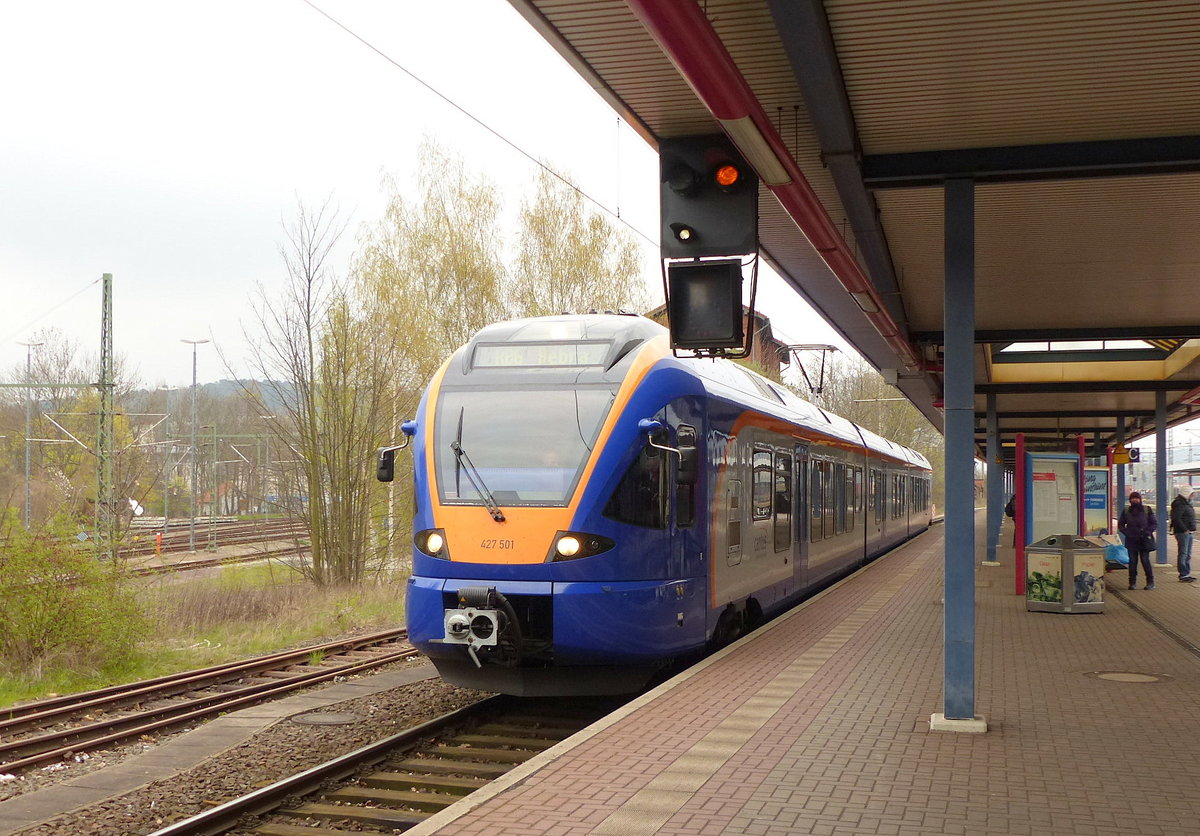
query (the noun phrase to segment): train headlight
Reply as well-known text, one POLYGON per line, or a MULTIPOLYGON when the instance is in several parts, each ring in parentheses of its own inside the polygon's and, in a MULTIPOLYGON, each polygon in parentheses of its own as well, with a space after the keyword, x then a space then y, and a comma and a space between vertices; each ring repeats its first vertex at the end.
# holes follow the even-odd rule
POLYGON ((414 544, 418 550, 427 555, 444 559, 449 559, 444 531, 440 529, 417 531, 414 535, 414 544))
POLYGON ((578 559, 593 556, 607 551, 615 547, 615 543, 611 539, 597 535, 577 532, 558 531, 556 534, 547 558, 547 562, 554 562, 578 559))

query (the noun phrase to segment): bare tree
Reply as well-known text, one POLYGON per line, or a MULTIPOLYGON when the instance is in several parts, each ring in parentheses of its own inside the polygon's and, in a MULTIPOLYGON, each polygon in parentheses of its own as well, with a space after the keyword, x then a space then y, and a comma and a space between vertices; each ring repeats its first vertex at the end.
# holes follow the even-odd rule
POLYGON ((289 278, 281 299, 261 298, 257 310, 260 329, 247 337, 253 347, 251 362, 263 382, 244 391, 266 415, 268 394, 277 415, 268 423, 281 446, 295 458, 278 472, 284 474, 281 490, 294 498, 288 506, 302 517, 310 534, 311 556, 304 569, 312 580, 320 584, 360 582, 385 552, 371 534, 370 523, 386 493, 374 483, 372 452, 392 435, 390 383, 394 377, 396 352, 390 340, 380 338, 378 321, 357 302, 350 288, 334 275, 328 260, 344 228, 328 201, 317 210, 300 206, 281 252, 289 278))

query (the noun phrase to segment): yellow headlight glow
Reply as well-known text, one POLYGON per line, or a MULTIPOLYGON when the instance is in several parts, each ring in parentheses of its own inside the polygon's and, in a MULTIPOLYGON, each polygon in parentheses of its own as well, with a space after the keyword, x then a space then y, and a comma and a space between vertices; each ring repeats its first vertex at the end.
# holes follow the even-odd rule
POLYGON ((426 541, 426 551, 430 554, 436 554, 440 552, 444 545, 444 541, 443 536, 435 532, 429 535, 426 541))
POLYGON ((559 554, 564 557, 571 557, 578 553, 581 547, 580 541, 576 537, 570 536, 564 536, 559 538, 556 545, 556 549, 559 554))

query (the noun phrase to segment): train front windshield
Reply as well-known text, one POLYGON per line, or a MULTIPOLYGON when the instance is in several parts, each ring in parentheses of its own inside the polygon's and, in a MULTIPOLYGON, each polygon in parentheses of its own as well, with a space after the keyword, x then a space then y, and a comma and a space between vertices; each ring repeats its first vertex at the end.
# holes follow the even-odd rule
POLYGON ((499 505, 566 506, 616 395, 609 387, 580 388, 551 390, 443 390, 438 405, 434 457, 440 500, 450 504, 484 504, 474 482, 481 482, 499 505), (456 455, 452 445, 456 442, 464 456, 456 455))

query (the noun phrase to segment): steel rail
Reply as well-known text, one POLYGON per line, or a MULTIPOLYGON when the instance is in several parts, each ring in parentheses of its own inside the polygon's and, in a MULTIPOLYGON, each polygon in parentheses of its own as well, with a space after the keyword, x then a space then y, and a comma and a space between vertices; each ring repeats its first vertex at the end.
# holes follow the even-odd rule
POLYGON ((176 706, 148 711, 106 722, 0 745, 0 752, 66 740, 83 732, 124 726, 119 731, 79 740, 0 764, 0 768, 11 772, 62 758, 78 752, 96 748, 207 717, 340 676, 352 675, 420 654, 413 648, 327 670, 301 674, 294 678, 274 684, 253 685, 233 692, 214 695, 176 706), (129 726, 147 717, 161 718, 152 721, 129 726), (198 703, 204 707, 193 708, 198 703))
POLYGON ((248 815, 260 815, 275 809, 291 796, 313 792, 327 780, 343 778, 365 765, 384 760, 392 750, 417 743, 423 738, 436 735, 455 725, 488 711, 497 710, 510 699, 504 696, 493 696, 446 714, 407 730, 372 743, 191 817, 175 823, 154 832, 149 836, 214 836, 232 829, 241 817, 248 815))
POLYGON ((19 727, 17 720, 32 719, 42 722, 69 713, 87 710, 156 692, 164 695, 164 689, 172 685, 192 686, 206 679, 218 682, 234 674, 242 674, 258 670, 270 670, 316 653, 336 655, 337 651, 407 639, 407 630, 402 627, 315 645, 162 676, 132 683, 110 686, 76 694, 61 696, 0 709, 0 715, 7 715, 0 723, 0 732, 11 732, 19 727))

